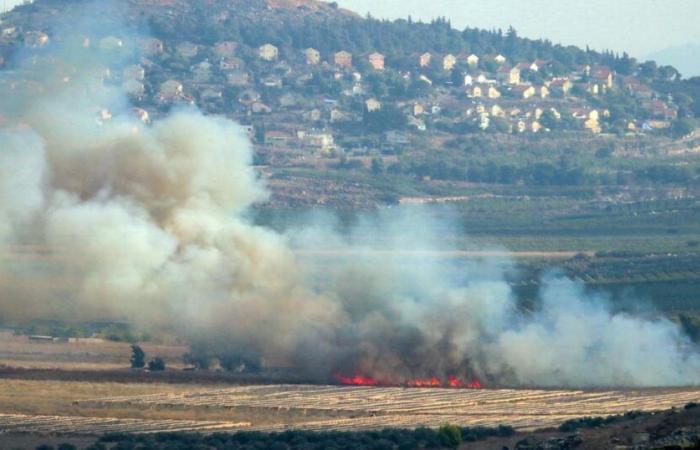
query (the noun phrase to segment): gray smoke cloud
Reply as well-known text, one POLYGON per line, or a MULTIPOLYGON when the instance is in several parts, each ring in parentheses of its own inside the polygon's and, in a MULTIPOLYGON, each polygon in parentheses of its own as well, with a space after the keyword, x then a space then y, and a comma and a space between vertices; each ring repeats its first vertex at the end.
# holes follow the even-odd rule
POLYGON ((612 311, 602 298, 590 297, 575 283, 555 274, 544 280, 539 310, 523 314, 505 277, 513 268, 509 261, 490 259, 455 264, 437 255, 445 225, 415 210, 392 209, 366 220, 348 233, 340 233, 329 217, 312 217, 306 225, 281 233, 251 223, 246 211, 268 194, 251 165, 252 149, 242 128, 224 118, 205 116, 193 109, 181 109, 147 124, 134 117, 122 93, 94 80, 94 48, 68 49, 75 72, 67 81, 58 71, 26 65, 18 73, 2 75, 16 81, 31 73, 49 88, 38 89, 16 82, 0 108, 6 119, 0 130, 0 318, 16 321, 50 317, 66 320, 125 319, 149 330, 177 333, 192 344, 194 358, 219 358, 224 363, 291 367, 326 381, 336 374, 362 375, 399 384, 418 378, 479 378, 486 383, 550 386, 664 386, 700 383, 700 356, 675 324, 663 319, 646 319, 612 311), (100 109, 109 109, 112 120, 96 120, 100 109), (379 243, 367 238, 377 235, 386 237, 379 243))

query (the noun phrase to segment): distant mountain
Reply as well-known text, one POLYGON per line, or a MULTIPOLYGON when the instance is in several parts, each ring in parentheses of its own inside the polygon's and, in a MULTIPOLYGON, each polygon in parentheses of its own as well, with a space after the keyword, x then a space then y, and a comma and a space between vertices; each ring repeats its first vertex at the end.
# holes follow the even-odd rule
POLYGON ((647 59, 656 61, 661 64, 674 66, 685 78, 697 76, 700 76, 700 43, 689 43, 684 45, 672 47, 667 49, 652 53, 646 56, 647 59))

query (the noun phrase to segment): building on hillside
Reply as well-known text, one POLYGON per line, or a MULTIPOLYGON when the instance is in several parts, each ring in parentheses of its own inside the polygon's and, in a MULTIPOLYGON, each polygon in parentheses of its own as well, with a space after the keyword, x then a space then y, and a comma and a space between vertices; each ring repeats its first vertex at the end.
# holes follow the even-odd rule
POLYGON ((376 52, 369 55, 368 60, 370 65, 374 70, 379 71, 384 70, 385 66, 385 58, 383 54, 376 52))
POLYGON ((591 69, 590 76, 594 82, 604 85, 608 89, 613 88, 614 79, 614 75, 611 69, 605 66, 597 66, 591 69))
POLYGON ((499 105, 495 104, 489 108, 489 114, 493 117, 505 117, 505 111, 499 105))
POLYGON ((566 78, 559 78, 551 81, 548 86, 551 92, 555 92, 564 96, 568 94, 571 90, 573 86, 572 82, 566 78))
POLYGON ((372 112, 376 111, 381 110, 382 106, 381 101, 380 103, 377 99, 371 98, 372 99, 368 99, 365 103, 365 107, 368 112, 372 112))
POLYGON ((426 131, 427 127, 425 121, 414 116, 409 116, 407 119, 408 126, 413 128, 418 131, 426 131))
POLYGON ((98 44, 98 48, 102 51, 115 51, 124 48, 124 43, 122 39, 118 37, 114 36, 106 36, 100 40, 98 44))
POLYGON ((200 83, 205 83, 209 81, 211 77, 211 70, 212 66, 209 62, 205 60, 200 63, 195 65, 191 68, 192 76, 193 81, 200 83))
POLYGON ((522 72, 534 71, 532 67, 532 63, 526 62, 520 62, 522 63, 518 63, 515 67, 522 72))
POLYGON ((344 111, 337 108, 333 108, 330 112, 330 122, 333 123, 344 122, 348 120, 349 119, 349 115, 345 112, 344 111))
POLYGON ((334 64, 339 67, 346 68, 351 68, 353 64, 352 58, 352 54, 346 51, 340 51, 334 54, 334 64))
POLYGON ((477 67, 479 63, 480 58, 476 55, 474 54, 470 54, 466 59, 467 65, 472 69, 477 67))
POLYGON ((251 89, 247 89, 240 93, 238 99, 239 103, 246 105, 250 105, 254 103, 259 101, 261 97, 257 91, 251 89))
POLYGON ((647 85, 640 82, 636 78, 632 77, 625 77, 620 81, 622 86, 628 93, 634 97, 639 100, 652 100, 654 96, 654 92, 651 87, 647 85))
POLYGON ((504 56, 500 54, 489 54, 491 55, 486 55, 481 59, 486 62, 493 62, 499 65, 501 65, 505 64, 506 60, 505 56, 504 56))
POLYGON ((304 112, 302 116, 304 121, 309 122, 317 122, 321 121, 322 115, 321 109, 315 108, 314 109, 304 112))
POLYGON ((531 98, 536 95, 536 90, 533 86, 529 85, 519 85, 517 86, 513 86, 509 91, 512 96, 519 99, 526 100, 531 98))
POLYGON ((507 65, 502 65, 497 72, 497 79, 500 83, 505 84, 515 85, 520 84, 520 80, 521 74, 520 70, 516 67, 511 67, 507 65))
POLYGON ((287 92, 283 94, 278 98, 279 107, 287 109, 293 108, 298 106, 300 102, 300 98, 292 92, 287 92))
POLYGON ((161 96, 167 99, 183 94, 183 84, 176 80, 170 79, 161 84, 159 92, 161 96))
POLYGON ((550 93, 549 89, 545 86, 544 85, 542 86, 538 86, 536 89, 536 95, 541 99, 545 99, 549 97, 550 93))
POLYGON ((299 136, 305 146, 309 147, 314 150, 319 151, 326 153, 331 151, 335 148, 335 144, 333 135, 329 133, 323 133, 319 132, 307 133, 302 132, 299 136))
POLYGON ((223 90, 217 86, 210 86, 201 90, 200 97, 201 100, 215 100, 223 98, 223 90))
POLYGON ((517 124, 517 131, 520 133, 529 132, 534 133, 538 133, 542 129, 542 125, 536 120, 532 121, 528 121, 520 120, 517 124))
POLYGON ((43 47, 49 43, 49 37, 46 33, 39 31, 29 31, 24 34, 24 46, 31 48, 39 48, 43 47))
POLYGON ((317 65, 319 64, 321 60, 319 51, 313 48, 308 48, 304 51, 305 61, 307 65, 317 65))
POLYGON ((132 117, 144 123, 150 123, 151 119, 150 118, 150 114, 145 110, 141 108, 132 108, 130 112, 132 117))
POLYGON ((137 64, 128 66, 123 70, 122 77, 124 81, 128 80, 132 80, 143 81, 145 78, 145 70, 143 66, 137 64))
POLYGON ((532 63, 531 68, 534 71, 539 71, 550 66, 550 62, 546 60, 537 59, 532 63))
POLYGON ((250 109, 251 113, 256 115, 271 114, 272 112, 272 108, 265 104, 261 102, 254 102, 250 107, 250 109))
POLYGON ((594 109, 586 108, 576 108, 571 110, 572 117, 583 122, 583 126, 587 129, 596 134, 602 131, 599 120, 600 120, 600 116, 598 111, 594 109))
POLYGON ((418 102, 414 102, 411 109, 411 114, 414 116, 419 116, 424 114, 425 113, 425 109, 424 105, 418 102))
POLYGON ((487 84, 478 84, 470 87, 467 91, 467 97, 478 98, 485 97, 491 99, 496 99, 501 97, 501 93, 495 86, 487 84))
POLYGON ((473 78, 474 82, 481 84, 495 84, 495 80, 489 80, 485 73, 479 73, 474 77, 473 78))
POLYGON ((387 144, 397 146, 402 146, 409 145, 411 141, 408 134, 401 131, 393 130, 389 130, 384 135, 384 139, 387 144))
POLYGON ((431 86, 433 85, 433 81, 425 75, 421 74, 418 78, 418 80, 423 82, 429 86, 431 86))
POLYGON ((197 56, 199 52, 199 49, 197 45, 191 42, 182 42, 176 46, 176 51, 179 56, 184 59, 191 59, 197 56))
POLYGON ((138 80, 134 79, 125 79, 122 84, 122 89, 127 95, 136 99, 142 99, 145 93, 145 88, 144 83, 138 80))
POLYGON ((154 56, 162 54, 164 51, 164 45, 162 41, 158 39, 154 38, 142 38, 137 41, 140 49, 143 54, 147 56, 154 56))
POLYGON ((447 54, 443 56, 442 60, 442 64, 443 70, 448 71, 449 71, 453 70, 457 63, 457 58, 452 54, 447 54))
POLYGON ((270 88, 279 89, 283 87, 283 81, 279 76, 273 75, 271 75, 266 77, 261 80, 262 85, 268 88, 270 88))
POLYGON ((261 46, 258 50, 258 54, 259 58, 265 61, 274 61, 278 59, 279 55, 279 49, 273 45, 268 43, 261 46))
POLYGON ((223 41, 219 42, 215 45, 213 50, 215 55, 220 58, 227 57, 231 57, 235 56, 238 45, 235 41, 223 41))
POLYGON ((222 57, 219 62, 219 66, 220 70, 225 72, 230 71, 237 71, 241 70, 245 67, 245 63, 242 59, 235 57, 222 57))
POLYGON ((429 67, 432 60, 432 56, 431 53, 427 52, 424 53, 419 55, 418 54, 417 60, 418 58, 418 63, 419 67, 429 67))
POLYGON ((250 83, 250 78, 248 73, 243 71, 232 71, 226 75, 227 83, 231 86, 239 87, 248 86, 250 83))
POLYGON ((671 121, 677 119, 678 115, 678 109, 674 106, 670 106, 666 103, 660 100, 655 100, 653 101, 643 101, 641 105, 644 110, 648 112, 651 117, 655 119, 661 119, 667 121, 671 121))
POLYGON ((279 147, 285 147, 296 140, 295 136, 291 134, 284 131, 278 130, 265 131, 264 138, 265 145, 278 148, 279 147))

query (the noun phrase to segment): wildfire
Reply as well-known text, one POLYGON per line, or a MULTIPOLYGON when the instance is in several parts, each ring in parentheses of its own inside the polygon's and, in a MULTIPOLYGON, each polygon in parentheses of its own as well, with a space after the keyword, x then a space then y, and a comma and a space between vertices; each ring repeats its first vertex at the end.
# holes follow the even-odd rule
POLYGON ((371 377, 358 374, 351 376, 345 376, 337 374, 334 376, 338 382, 343 385, 354 386, 382 386, 386 387, 399 386, 421 388, 444 388, 467 389, 479 389, 484 388, 478 379, 474 379, 470 381, 464 381, 454 376, 449 376, 446 380, 442 380, 436 377, 424 379, 416 379, 401 383, 393 382, 389 380, 382 380, 371 377))
POLYGON ((361 386, 378 386, 382 384, 378 380, 373 379, 373 378, 355 374, 353 377, 348 377, 340 375, 336 375, 336 379, 343 385, 361 386))

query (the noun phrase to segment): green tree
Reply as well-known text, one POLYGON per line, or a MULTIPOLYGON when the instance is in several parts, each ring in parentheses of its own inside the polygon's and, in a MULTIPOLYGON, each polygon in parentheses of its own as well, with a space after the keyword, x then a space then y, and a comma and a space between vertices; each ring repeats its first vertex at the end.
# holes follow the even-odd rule
POLYGON ((682 138, 689 135, 693 132, 695 128, 694 123, 691 119, 685 118, 681 118, 683 119, 678 119, 673 122, 670 129, 671 135, 675 139, 682 138))
POLYGON ((460 428, 454 425, 446 424, 439 428, 438 433, 439 438, 442 444, 443 445, 448 448, 458 448, 462 443, 462 434, 460 428))
POLYGON ((372 161, 371 165, 371 169, 372 173, 376 175, 380 175, 384 173, 385 169, 383 159, 381 158, 373 158, 372 161))
POLYGON ((57 448, 57 450, 77 450, 77 448, 75 445, 68 443, 61 443, 57 448))
POLYGON ((132 368, 137 369, 142 369, 145 365, 145 353, 140 346, 134 344, 131 346, 132 354, 130 360, 132 368))
POLYGON ((160 357, 156 357, 148 363, 148 369, 151 371, 164 371, 166 367, 165 361, 161 358, 160 357))

